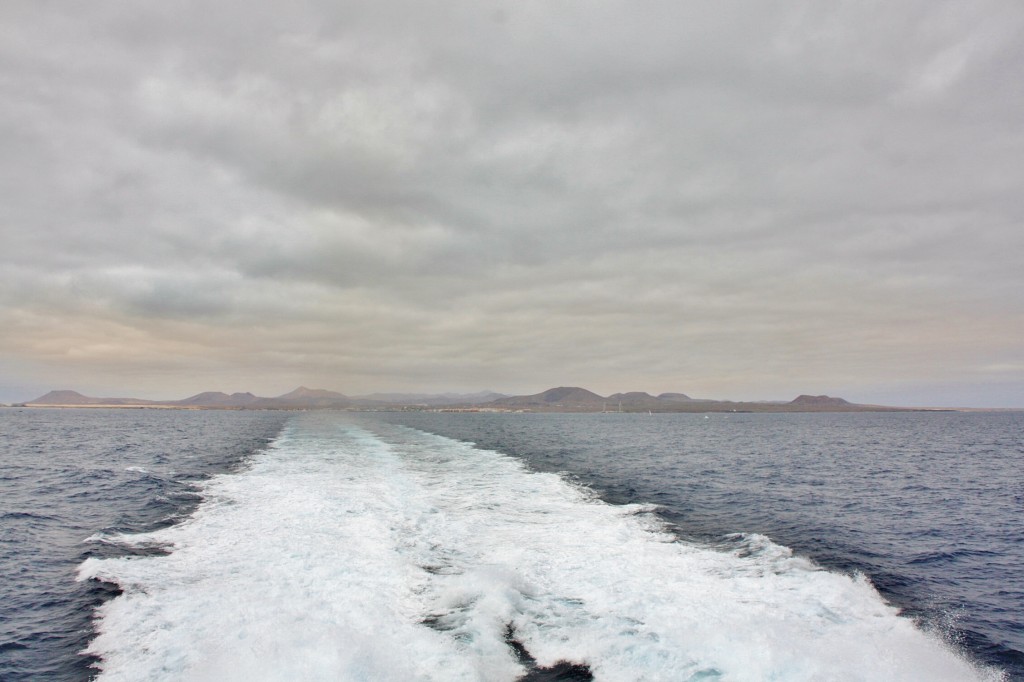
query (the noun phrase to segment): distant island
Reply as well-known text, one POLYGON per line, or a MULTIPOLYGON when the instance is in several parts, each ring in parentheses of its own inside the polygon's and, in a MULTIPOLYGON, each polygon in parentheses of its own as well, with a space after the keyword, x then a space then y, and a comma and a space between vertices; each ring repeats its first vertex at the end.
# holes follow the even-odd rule
POLYGON ((907 411, 915 408, 906 408, 856 404, 837 397, 802 395, 790 401, 743 402, 696 398, 692 398, 682 393, 664 393, 654 396, 644 392, 617 393, 604 397, 585 389, 576 387, 558 387, 533 395, 500 398, 489 404, 496 407, 517 408, 532 411, 573 412, 686 412, 693 413, 716 412, 845 412, 868 411, 907 411))
POLYGON ((644 392, 616 393, 605 397, 580 387, 557 387, 532 395, 510 396, 489 391, 470 394, 423 394, 381 393, 362 396, 349 396, 330 390, 301 387, 278 397, 260 397, 250 393, 203 392, 181 400, 159 401, 130 398, 103 398, 89 397, 72 390, 57 390, 17 405, 21 407, 202 409, 300 410, 323 409, 362 411, 425 411, 631 413, 782 412, 870 412, 924 409, 857 404, 838 397, 801 395, 790 401, 739 402, 689 397, 682 393, 664 393, 654 396, 644 392))

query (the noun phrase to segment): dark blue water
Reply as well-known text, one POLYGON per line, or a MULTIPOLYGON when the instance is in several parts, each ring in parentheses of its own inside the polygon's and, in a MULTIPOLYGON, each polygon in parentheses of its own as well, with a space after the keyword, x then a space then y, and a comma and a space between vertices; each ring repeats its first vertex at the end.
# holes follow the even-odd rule
MULTIPOLYGON (((538 470, 564 472, 614 503, 655 503, 682 538, 729 546, 732 533, 761 533, 834 570, 865 573, 886 598, 927 627, 958 643, 976 660, 1003 668, 1012 679, 1024 679, 1024 414, 899 413, 886 414, 585 415, 382 413, 337 418, 394 422, 514 455, 538 470)), ((0 680, 88 680, 94 661, 78 654, 91 638, 94 607, 115 595, 114 587, 94 581, 75 582, 76 569, 87 558, 162 551, 103 543, 103 534, 148 531, 178 522, 199 503, 194 483, 239 466, 276 436, 291 415, 271 412, 119 410, 3 410, 0 420, 0 680)))
POLYGON ((127 549, 85 539, 100 533, 141 532, 172 524, 190 511, 198 501, 193 484, 215 473, 231 469, 278 434, 285 415, 262 412, 127 410, 0 409, 0 680, 81 680, 90 678, 92 660, 79 655, 93 635, 92 622, 94 608, 117 593, 114 587, 97 581, 75 582, 76 568, 89 556, 123 555, 127 549))
POLYGON ((895 413, 682 415, 427 413, 389 414, 389 420, 520 457, 538 470, 566 472, 614 503, 656 503, 681 536, 706 542, 727 542, 730 533, 761 533, 828 568, 865 574, 893 605, 967 650, 977 660, 1004 669, 1014 679, 1024 679, 1024 413, 895 413))

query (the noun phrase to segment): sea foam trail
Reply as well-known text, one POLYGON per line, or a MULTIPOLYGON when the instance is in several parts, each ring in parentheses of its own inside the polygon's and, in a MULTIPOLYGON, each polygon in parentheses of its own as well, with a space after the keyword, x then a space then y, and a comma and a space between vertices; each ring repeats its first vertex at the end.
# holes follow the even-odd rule
POLYGON ((203 504, 182 524, 149 534, 119 537, 126 544, 165 544, 173 550, 168 555, 85 561, 79 579, 97 578, 121 585, 125 594, 102 606, 90 652, 101 657, 103 680, 514 680, 526 671, 507 641, 510 632, 542 667, 564 660, 588 665, 596 680, 947 680, 994 679, 895 613, 866 581, 826 572, 760 536, 747 537, 742 550, 730 553, 678 543, 644 507, 607 505, 556 475, 532 472, 511 457, 402 427, 357 428, 340 415, 326 413, 297 416, 275 443, 242 472, 215 477, 205 484, 203 504))

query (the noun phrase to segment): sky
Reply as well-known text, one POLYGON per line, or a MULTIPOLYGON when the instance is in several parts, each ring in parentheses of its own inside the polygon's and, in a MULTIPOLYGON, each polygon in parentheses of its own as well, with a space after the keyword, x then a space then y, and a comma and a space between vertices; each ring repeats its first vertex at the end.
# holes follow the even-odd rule
POLYGON ((858 402, 927 406, 1024 407, 1024 9, 1019 0, 853 2, 524 0, 299 0, 287 2, 107 0, 85 3, 3 0, 0 17, 0 401, 27 400, 58 387, 100 397, 181 398, 207 389, 277 395, 303 385, 356 395, 379 391, 496 391, 522 394, 572 384, 606 395, 617 391, 682 392, 695 397, 762 400, 826 393, 858 402))

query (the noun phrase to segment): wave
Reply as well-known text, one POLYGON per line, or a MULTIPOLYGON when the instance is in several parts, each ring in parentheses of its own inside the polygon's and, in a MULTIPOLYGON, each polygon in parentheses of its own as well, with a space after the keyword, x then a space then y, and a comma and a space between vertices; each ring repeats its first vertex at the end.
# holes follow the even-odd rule
POLYGON ((98 609, 97 634, 86 652, 101 658, 101 680, 181 679, 204 680, 516 680, 535 666, 586 670, 596 680, 944 680, 999 679, 998 673, 975 668, 950 646, 897 614, 865 579, 825 571, 760 535, 741 536, 719 549, 678 541, 648 506, 608 504, 556 474, 532 472, 515 458, 403 427, 355 425, 340 414, 307 414, 297 417, 244 471, 216 476, 202 483, 203 504, 183 523, 150 533, 116 537, 125 546, 167 546, 169 555, 85 560, 78 577, 116 583, 124 592, 98 609))

